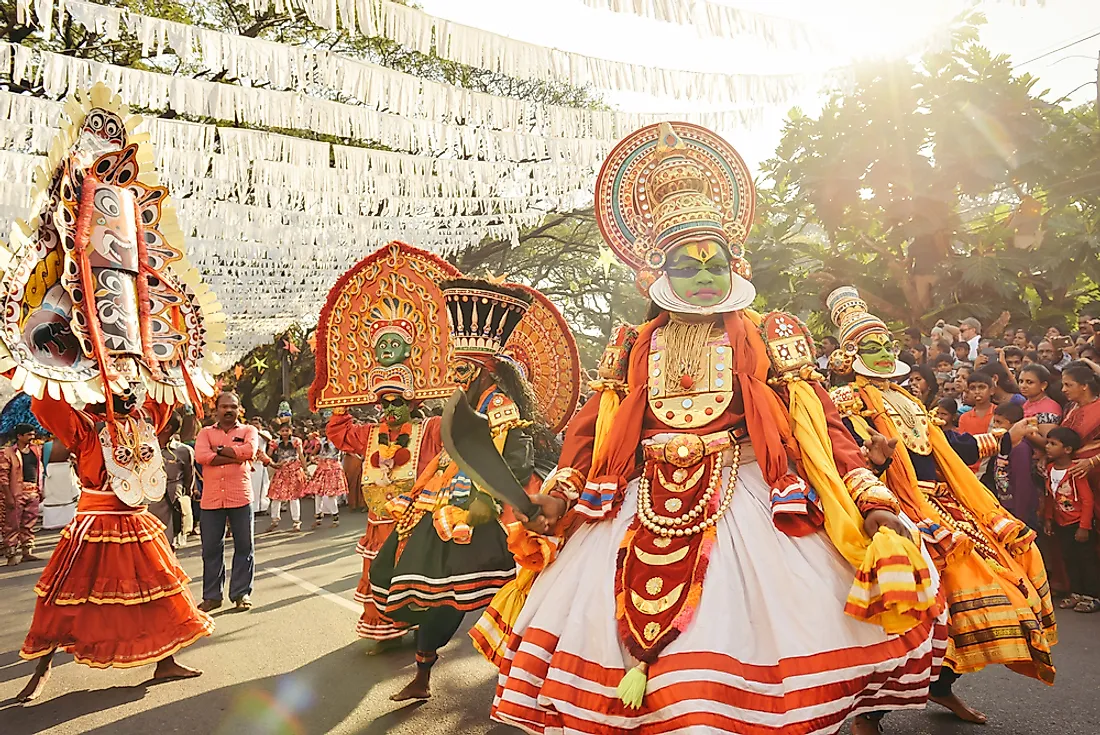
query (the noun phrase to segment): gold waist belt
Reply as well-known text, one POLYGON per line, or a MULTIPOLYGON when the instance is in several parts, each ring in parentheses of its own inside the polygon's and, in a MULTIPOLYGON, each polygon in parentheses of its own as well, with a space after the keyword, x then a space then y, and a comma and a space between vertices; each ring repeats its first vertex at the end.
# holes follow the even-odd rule
POLYGON ((748 439, 747 431, 742 424, 730 430, 703 435, 689 434, 678 434, 668 441, 643 445, 643 456, 648 461, 664 462, 679 467, 688 467, 698 464, 707 456, 725 451, 738 443, 748 439))

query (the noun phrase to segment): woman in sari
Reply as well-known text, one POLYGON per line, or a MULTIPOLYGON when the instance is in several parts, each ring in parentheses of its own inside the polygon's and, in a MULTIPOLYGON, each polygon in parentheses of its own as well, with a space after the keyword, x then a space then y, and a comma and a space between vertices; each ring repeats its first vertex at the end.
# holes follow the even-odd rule
POLYGON ((1095 364, 1084 361, 1074 361, 1062 371, 1062 390, 1071 403, 1062 422, 1062 426, 1072 429, 1081 436, 1082 445, 1075 455, 1075 460, 1069 471, 1072 478, 1087 475, 1094 493, 1100 491, 1100 400, 1100 375, 1095 364))

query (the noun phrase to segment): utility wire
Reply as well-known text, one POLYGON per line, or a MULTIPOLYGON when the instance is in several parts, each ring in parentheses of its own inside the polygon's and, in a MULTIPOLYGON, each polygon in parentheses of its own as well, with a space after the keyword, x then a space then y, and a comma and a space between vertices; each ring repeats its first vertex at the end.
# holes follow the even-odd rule
POLYGON ((1100 36, 1100 29, 1090 35, 1071 42, 1035 57, 1019 63, 1014 66, 1018 67, 1025 65, 1062 51, 1076 45, 1100 36))

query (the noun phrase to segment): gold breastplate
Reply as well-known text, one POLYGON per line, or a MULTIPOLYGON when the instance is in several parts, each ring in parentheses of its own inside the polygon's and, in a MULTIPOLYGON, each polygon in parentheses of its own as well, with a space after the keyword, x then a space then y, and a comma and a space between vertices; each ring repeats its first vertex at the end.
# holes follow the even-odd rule
POLYGON ((696 428, 705 426, 715 420, 729 407, 734 395, 734 379, 732 367, 732 351, 725 332, 717 329, 699 356, 701 363, 697 378, 683 380, 684 368, 681 355, 670 354, 665 345, 664 329, 658 329, 652 338, 649 362, 648 399, 651 410, 665 424, 674 428, 696 428))
POLYGON ((922 405, 892 387, 881 389, 886 414, 894 425, 904 445, 909 451, 922 456, 928 456, 931 452, 931 445, 929 435, 930 421, 926 410, 922 405))

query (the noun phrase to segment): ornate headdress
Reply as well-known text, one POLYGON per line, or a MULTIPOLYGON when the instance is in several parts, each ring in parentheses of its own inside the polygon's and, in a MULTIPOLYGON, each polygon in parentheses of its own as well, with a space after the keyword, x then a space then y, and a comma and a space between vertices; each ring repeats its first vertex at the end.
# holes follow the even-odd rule
POLYGON ((447 363, 451 340, 447 325, 447 311, 439 283, 459 276, 458 270, 445 261, 420 249, 395 241, 367 257, 343 275, 332 288, 320 317, 317 331, 316 376, 310 391, 311 404, 315 409, 340 407, 375 402, 385 395, 400 395, 408 400, 424 400, 449 396, 456 387, 447 380, 447 363), (409 347, 409 355, 389 365, 380 364, 375 350, 383 336, 398 335, 409 347))
POLYGON ((40 398, 45 392, 76 404, 105 402, 110 416, 112 405, 106 394, 148 390, 154 399, 164 403, 194 402, 215 392, 211 374, 220 371, 219 353, 225 334, 225 319, 215 298, 183 256, 183 238, 166 188, 159 185, 147 133, 134 133, 141 122, 103 84, 97 84, 90 92, 67 100, 61 132, 33 177, 31 219, 14 223, 10 246, 0 246, 3 309, 0 326, 0 373, 10 376, 15 387, 40 398))
MULTIPOLYGON (((833 322, 839 329, 838 338, 840 346, 830 358, 830 368, 839 373, 847 373, 853 370, 868 377, 889 378, 905 376, 911 370, 906 364, 895 360, 895 367, 888 375, 871 372, 857 360, 859 343, 869 335, 875 334, 884 336, 892 340, 893 336, 886 324, 876 316, 868 312, 866 302, 860 297, 857 289, 851 286, 842 286, 830 293, 825 302, 833 322)), ((894 351, 896 355, 897 349, 895 344, 894 351)))
POLYGON ((605 240, 623 262, 638 272, 638 289, 656 299, 666 288, 653 286, 667 279, 662 272, 668 252, 684 242, 713 239, 729 249, 734 275, 733 294, 716 312, 747 307, 756 293, 749 282, 752 273, 742 248, 752 223, 755 204, 755 191, 747 166, 734 149, 716 133, 689 123, 667 122, 644 127, 622 140, 606 158, 597 180, 595 206, 597 221, 605 240))
POLYGON ((443 295, 450 317, 453 356, 480 362, 502 355, 506 344, 530 307, 533 299, 531 293, 523 288, 507 284, 498 284, 485 280, 458 279, 442 283, 443 295))

